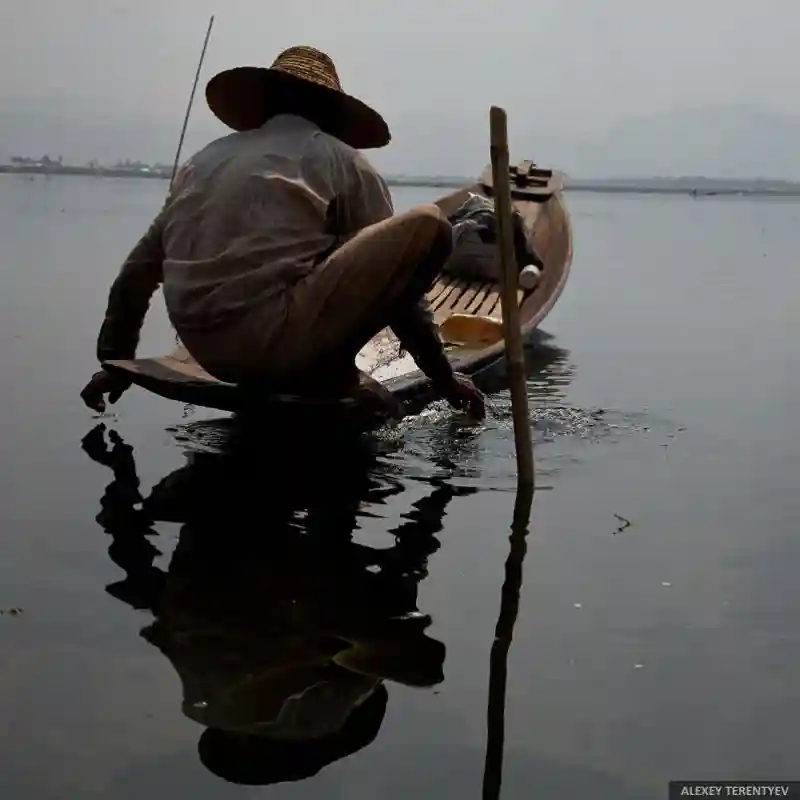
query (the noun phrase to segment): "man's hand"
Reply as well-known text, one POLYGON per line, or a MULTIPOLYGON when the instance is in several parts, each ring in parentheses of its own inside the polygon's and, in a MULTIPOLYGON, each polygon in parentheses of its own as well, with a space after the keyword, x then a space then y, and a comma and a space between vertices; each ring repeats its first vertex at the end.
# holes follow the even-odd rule
POLYGON ((485 399, 483 394, 478 390, 470 379, 458 373, 454 373, 452 384, 444 394, 444 398, 456 409, 464 411, 472 418, 479 421, 485 419, 485 399))
POLYGON ((81 392, 81 398, 90 409, 101 413, 105 411, 106 405, 104 396, 108 394, 108 401, 113 405, 131 385, 130 381, 116 377, 102 369, 94 375, 81 392))

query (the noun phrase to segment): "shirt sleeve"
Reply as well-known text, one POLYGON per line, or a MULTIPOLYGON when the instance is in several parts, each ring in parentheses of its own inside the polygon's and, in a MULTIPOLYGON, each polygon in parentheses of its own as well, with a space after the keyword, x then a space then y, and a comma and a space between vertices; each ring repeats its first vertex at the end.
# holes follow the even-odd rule
POLYGON ((134 358, 142 327, 152 296, 163 280, 163 261, 164 257, 162 240, 163 212, 157 217, 129 254, 110 290, 106 313, 97 341, 97 357, 99 361, 134 358))

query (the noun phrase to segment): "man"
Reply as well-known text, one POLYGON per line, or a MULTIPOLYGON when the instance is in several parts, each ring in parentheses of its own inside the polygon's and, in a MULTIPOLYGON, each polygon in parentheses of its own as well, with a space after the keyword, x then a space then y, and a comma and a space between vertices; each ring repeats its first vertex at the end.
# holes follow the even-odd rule
MULTIPOLYGON (((217 74, 207 85, 206 96, 211 112, 236 132, 211 143, 181 168, 163 209, 129 255, 111 289, 106 315, 98 338, 97 357, 102 361, 133 358, 151 296, 162 282, 169 317, 183 343, 203 368, 219 379, 243 385, 279 387, 302 393, 336 396, 366 389, 390 403, 389 393, 355 369, 355 355, 377 332, 389 326, 444 399, 480 419, 485 413, 483 397, 467 378, 453 373, 423 298, 452 251, 452 226, 435 205, 425 205, 395 216, 387 185, 357 149, 386 146, 391 137, 380 114, 342 91, 334 64, 325 53, 302 45, 282 52, 270 68, 241 67, 217 74)), ((105 394, 114 403, 129 385, 103 371, 96 373, 81 394, 88 407, 103 411, 105 394)))

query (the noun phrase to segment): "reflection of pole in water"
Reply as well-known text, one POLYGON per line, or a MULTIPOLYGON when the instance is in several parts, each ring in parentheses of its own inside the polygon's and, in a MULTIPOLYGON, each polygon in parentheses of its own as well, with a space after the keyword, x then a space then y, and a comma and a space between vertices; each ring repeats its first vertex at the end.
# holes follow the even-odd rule
POLYGON ((501 594, 501 602, 490 659, 487 719, 487 738, 483 785, 483 800, 494 800, 500 797, 502 778, 505 725, 505 705, 507 678, 507 658, 513 636, 513 631, 518 612, 523 573, 522 568, 527 546, 526 541, 534 491, 533 485, 520 484, 515 504, 514 517, 511 529, 509 553, 505 565, 505 574, 501 594))

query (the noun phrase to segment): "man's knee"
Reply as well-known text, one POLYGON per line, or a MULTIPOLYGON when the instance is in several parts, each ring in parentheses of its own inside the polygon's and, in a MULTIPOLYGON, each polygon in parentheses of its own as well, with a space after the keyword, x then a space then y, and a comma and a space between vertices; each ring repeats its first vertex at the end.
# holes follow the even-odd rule
POLYGON ((444 258, 448 257, 452 249, 452 227, 449 221, 439 207, 434 204, 424 204, 415 207, 404 213, 409 227, 413 228, 414 236, 417 241, 424 241, 428 243, 430 250, 444 258))

